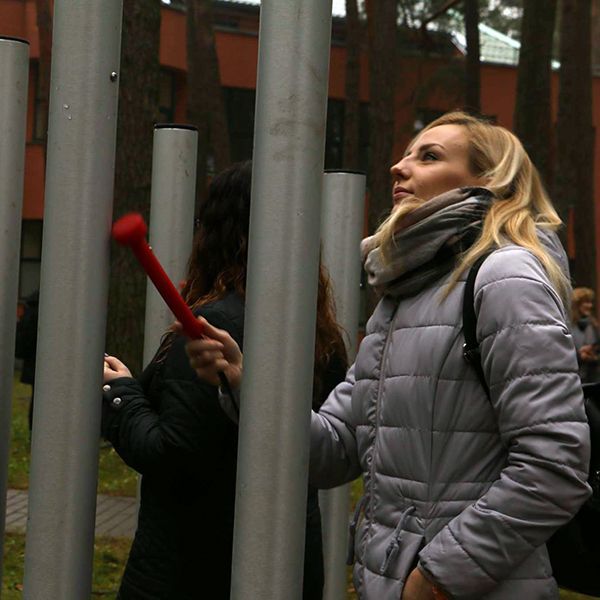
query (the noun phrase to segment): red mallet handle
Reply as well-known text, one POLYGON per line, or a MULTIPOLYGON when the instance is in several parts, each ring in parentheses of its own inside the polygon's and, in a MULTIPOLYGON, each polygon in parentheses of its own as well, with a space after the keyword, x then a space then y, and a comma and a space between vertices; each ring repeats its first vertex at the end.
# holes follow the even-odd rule
POLYGON ((164 300, 175 316, 181 323, 186 334, 193 339, 201 337, 203 333, 201 325, 194 316, 192 312, 170 280, 146 240, 147 228, 142 216, 138 213, 129 213, 122 217, 113 224, 112 236, 119 244, 129 246, 164 300))

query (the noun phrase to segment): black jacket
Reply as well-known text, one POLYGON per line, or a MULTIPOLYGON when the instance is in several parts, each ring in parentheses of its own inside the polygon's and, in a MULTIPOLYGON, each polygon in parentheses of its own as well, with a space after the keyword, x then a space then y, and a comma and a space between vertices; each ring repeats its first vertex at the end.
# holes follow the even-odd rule
MULTIPOLYGON (((234 509, 238 428, 221 409, 216 388, 199 380, 190 366, 185 351, 185 338, 177 337, 162 359, 151 362, 138 381, 128 378, 116 379, 104 393, 103 414, 103 434, 113 445, 125 462, 143 475, 138 526, 121 585, 119 599, 183 600, 209 597, 216 600, 229 598, 234 509)), ((323 576, 320 522, 316 490, 310 490, 309 497, 305 570, 305 599, 321 599, 323 576)), ((232 294, 203 308, 198 312, 215 326, 227 330, 242 347, 244 306, 240 298, 232 294)), ((343 368, 335 381, 344 377, 343 368)))
POLYGON ((16 327, 16 339, 15 356, 23 360, 21 376, 21 382, 33 385, 35 380, 35 369, 37 342, 39 292, 37 290, 25 299, 25 303, 24 312, 16 327))

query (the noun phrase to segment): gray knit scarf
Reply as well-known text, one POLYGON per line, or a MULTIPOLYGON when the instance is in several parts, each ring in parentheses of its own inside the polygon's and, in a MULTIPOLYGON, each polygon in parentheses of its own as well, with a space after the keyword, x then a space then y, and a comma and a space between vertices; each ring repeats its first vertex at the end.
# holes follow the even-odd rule
POLYGON ((453 269, 458 255, 470 247, 480 233, 482 221, 493 199, 491 192, 483 187, 453 189, 426 202, 404 217, 400 223, 394 237, 389 260, 384 261, 379 247, 374 247, 373 238, 366 238, 361 245, 369 284, 383 294, 398 298, 415 294, 453 269))

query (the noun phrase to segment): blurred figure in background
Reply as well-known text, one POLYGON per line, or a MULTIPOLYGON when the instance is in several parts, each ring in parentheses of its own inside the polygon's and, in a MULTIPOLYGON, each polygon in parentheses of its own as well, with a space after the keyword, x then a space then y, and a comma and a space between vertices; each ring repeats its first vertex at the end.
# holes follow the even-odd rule
POLYGON ((593 314, 593 308, 595 295, 592 289, 585 287, 578 287, 573 290, 572 299, 572 334, 576 347, 582 383, 591 383, 600 381, 600 367, 599 363, 600 339, 598 332, 598 323, 593 314))
POLYGON ((39 291, 36 290, 24 300, 24 312, 17 324, 16 335, 15 357, 23 361, 20 382, 31 385, 31 398, 29 410, 29 429, 31 432, 32 426, 33 405, 35 378, 35 370, 37 343, 38 311, 39 303, 39 291))

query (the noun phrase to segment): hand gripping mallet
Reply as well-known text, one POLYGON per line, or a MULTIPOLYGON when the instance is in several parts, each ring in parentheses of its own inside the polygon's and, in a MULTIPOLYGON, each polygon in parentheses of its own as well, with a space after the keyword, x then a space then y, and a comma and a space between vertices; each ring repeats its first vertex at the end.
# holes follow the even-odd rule
MULTIPOLYGON (((191 339, 197 339, 203 336, 203 328, 168 277, 146 240, 147 226, 142 216, 138 213, 129 213, 117 220, 112 226, 112 236, 119 244, 130 247, 137 259, 172 312, 182 325, 184 331, 191 339)), ((233 399, 233 395, 228 380, 223 372, 218 372, 222 389, 233 399)))

